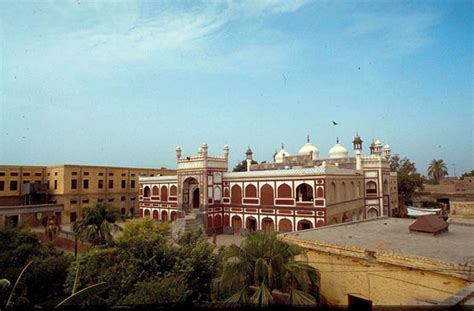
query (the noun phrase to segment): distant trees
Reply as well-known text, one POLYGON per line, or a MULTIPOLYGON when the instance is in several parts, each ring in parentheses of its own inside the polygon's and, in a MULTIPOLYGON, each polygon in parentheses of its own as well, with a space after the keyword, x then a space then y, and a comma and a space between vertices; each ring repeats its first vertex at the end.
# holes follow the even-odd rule
POLYGON ((119 210, 108 203, 98 202, 90 207, 83 208, 82 213, 82 219, 74 223, 72 227, 74 232, 82 241, 86 241, 94 245, 101 245, 112 242, 112 233, 120 230, 120 227, 115 223, 119 215, 119 210))
POLYGON ((474 170, 469 171, 471 172, 467 172, 461 175, 461 178, 468 177, 474 177, 474 170))
MULTIPOLYGON (((247 162, 248 161, 244 160, 243 161, 239 163, 234 167, 233 172, 236 172, 247 171, 247 162)), ((258 164, 258 162, 252 159, 251 164, 258 164)))
POLYGON ((411 202, 415 195, 417 189, 423 189, 423 184, 424 178, 417 171, 415 164, 406 157, 400 160, 399 155, 394 155, 391 160, 391 166, 392 170, 396 171, 398 175, 398 179, 397 179, 400 198, 406 203, 404 204, 411 202))
POLYGON ((433 159, 430 163, 428 169, 428 176, 432 181, 435 184, 439 184, 440 179, 445 176, 449 174, 448 173, 446 165, 442 159, 433 159))

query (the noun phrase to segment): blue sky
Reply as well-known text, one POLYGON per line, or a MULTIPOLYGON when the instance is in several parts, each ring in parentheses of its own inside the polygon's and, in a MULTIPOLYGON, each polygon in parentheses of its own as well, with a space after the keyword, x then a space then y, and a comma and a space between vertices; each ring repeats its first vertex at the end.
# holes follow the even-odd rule
POLYGON ((431 158, 444 159, 451 175, 455 167, 457 175, 474 168, 473 137, 473 1, 280 1, 148 1, 144 2, 108 1, 5 1, 0 1, 0 164, 30 164, 47 165, 67 163, 143 167, 175 167, 175 147, 180 144, 184 155, 193 155, 204 141, 208 142, 210 154, 221 155, 224 143, 230 146, 230 167, 241 160, 248 145, 252 147, 256 161, 272 161, 272 155, 282 142, 292 155, 304 144, 308 133, 324 158, 338 137, 352 155, 352 138, 357 130, 364 141, 364 154, 374 138, 391 145, 393 152, 412 159, 423 174, 431 158), (337 127, 331 125, 332 119, 340 123, 337 127))

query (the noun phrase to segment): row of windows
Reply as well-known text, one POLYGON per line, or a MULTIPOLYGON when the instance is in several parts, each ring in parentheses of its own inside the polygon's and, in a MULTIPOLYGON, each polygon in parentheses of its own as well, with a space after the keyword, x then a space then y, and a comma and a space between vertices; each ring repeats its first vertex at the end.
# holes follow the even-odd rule
MULTIPOLYGON (((16 191, 19 189, 18 185, 18 181, 16 180, 11 180, 9 184, 9 190, 10 191, 16 191)), ((0 191, 8 191, 8 190, 5 190, 5 181, 0 181, 0 191)), ((24 180, 23 183, 24 184, 30 183, 30 181, 28 180, 24 180)), ((36 183, 40 183, 42 182, 37 180, 33 182, 36 183)))
MULTIPOLYGON (((71 182, 71 189, 77 189, 78 184, 76 179, 72 179, 71 182)), ((83 189, 89 189, 89 180, 85 179, 84 181, 83 179, 83 189)), ((98 180, 98 187, 99 189, 103 189, 104 185, 104 180, 98 180)), ((109 180, 108 183, 108 187, 109 189, 113 189, 114 185, 114 181, 113 180, 109 180)), ((122 180, 121 183, 121 188, 126 188, 126 180, 122 180)), ((135 188, 135 182, 133 179, 131 182, 131 188, 135 188)))
MULTIPOLYGON (((91 201, 87 198, 86 198, 82 200, 83 205, 84 204, 87 204, 91 201)), ((70 202, 71 205, 77 204, 78 201, 75 199, 71 199, 70 202)), ((125 200, 126 202, 126 196, 121 196, 120 201, 124 202, 125 200)), ((114 202, 115 200, 114 198, 110 198, 106 201, 110 202, 114 202)), ((104 202, 104 200, 103 198, 99 198, 98 200, 97 198, 97 202, 104 202)), ((135 197, 131 197, 130 200, 133 201, 135 200, 135 197)))
MULTIPOLYGON (((19 176, 19 173, 17 172, 10 172, 10 176, 19 176)), ((31 173, 27 172, 25 172, 21 175, 26 176, 31 176, 31 173)), ((4 172, 0 172, 0 176, 4 176, 7 174, 4 172)), ((33 175, 38 176, 42 176, 42 173, 36 173, 33 175)))

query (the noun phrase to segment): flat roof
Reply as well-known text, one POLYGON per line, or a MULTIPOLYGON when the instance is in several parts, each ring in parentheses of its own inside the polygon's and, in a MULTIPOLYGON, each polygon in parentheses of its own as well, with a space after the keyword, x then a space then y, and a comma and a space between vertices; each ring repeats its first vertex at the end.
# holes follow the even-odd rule
POLYGON ((435 236, 428 233, 410 232, 408 227, 416 221, 414 219, 382 217, 378 218, 335 225, 282 234, 291 238, 306 241, 321 241, 326 243, 359 248, 371 251, 381 251, 398 253, 402 255, 422 257, 455 264, 469 264, 474 265, 474 224, 465 224, 449 223, 449 231, 435 236))

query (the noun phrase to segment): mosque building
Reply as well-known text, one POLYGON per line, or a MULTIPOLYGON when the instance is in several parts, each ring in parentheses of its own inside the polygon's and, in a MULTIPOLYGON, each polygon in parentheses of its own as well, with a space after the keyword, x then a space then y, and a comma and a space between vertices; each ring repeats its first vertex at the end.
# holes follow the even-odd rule
POLYGON ((327 158, 321 158, 319 149, 307 137, 307 142, 302 146, 297 155, 291 155, 282 145, 280 150, 274 154, 272 163, 252 164, 253 153, 250 148, 246 151, 247 171, 239 172, 228 172, 229 147, 225 144, 222 156, 208 156, 208 144, 201 145, 196 156, 182 156, 181 147, 176 147, 177 175, 173 176, 140 177, 140 206, 141 214, 157 220, 181 223, 183 229, 191 222, 197 222, 209 232, 215 231, 238 234, 242 232, 254 230, 288 232, 382 216, 392 216, 398 209, 397 173, 390 171, 390 158, 391 150, 389 144, 382 147, 382 143, 378 140, 372 142, 369 155, 362 156, 362 140, 357 133, 353 140, 354 155, 350 157, 348 151, 337 138, 335 145, 329 151, 327 158))

